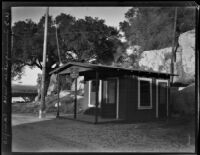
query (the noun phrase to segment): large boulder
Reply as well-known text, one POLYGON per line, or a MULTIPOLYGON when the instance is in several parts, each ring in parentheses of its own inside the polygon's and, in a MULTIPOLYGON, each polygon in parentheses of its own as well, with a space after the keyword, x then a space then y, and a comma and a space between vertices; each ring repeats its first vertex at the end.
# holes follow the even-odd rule
MULTIPOLYGON (((62 76, 64 77, 60 77, 60 84, 61 82, 60 86, 61 84, 60 92, 63 92, 60 94, 67 92, 69 92, 71 88, 72 91, 76 90, 75 89, 75 80, 72 80, 70 77, 66 76, 62 76), (70 85, 69 89, 68 87, 67 84, 68 85, 70 85)), ((57 93, 57 76, 56 74, 52 74, 50 79, 49 88, 48 86, 47 96, 57 93)), ((77 79, 77 90, 81 93, 84 89, 84 85, 83 80, 84 82, 84 78, 83 76, 79 76, 77 79)))
POLYGON ((139 61, 139 67, 145 70, 151 70, 155 71, 160 72, 170 73, 170 68, 172 48, 171 47, 167 47, 169 48, 166 48, 158 50, 144 51, 141 55, 141 59, 139 61))
MULTIPOLYGON (((178 42, 179 42, 179 46, 177 50, 176 57, 176 61, 174 65, 174 70, 175 74, 178 74, 179 76, 174 77, 174 82, 186 84, 190 84, 190 83, 194 82, 195 76, 195 30, 191 30, 184 33, 180 35, 178 42)), ((155 71, 162 72, 170 73, 170 69, 172 52, 172 49, 173 48, 170 47, 166 48, 157 50, 145 51, 141 54, 141 57, 139 61, 139 67, 145 70, 151 70, 155 71)))
POLYGON ((50 78, 50 81, 47 93, 47 95, 51 95, 52 93, 57 92, 57 75, 56 74, 52 74, 50 78))
POLYGON ((180 75, 181 76, 175 77, 175 81, 178 82, 188 84, 194 82, 195 78, 195 30, 190 30, 192 31, 188 31, 180 35, 179 40, 179 46, 180 50, 177 53, 177 60, 175 65, 176 71, 176 73, 180 75))
MULTIPOLYGON (((83 76, 79 76, 77 79, 77 90, 82 94, 84 90, 84 77, 83 76)), ((72 83, 71 90, 74 91, 75 91, 75 79, 72 83)))
POLYGON ((37 96, 35 98, 35 102, 38 103, 41 97, 41 86, 42 78, 42 74, 38 74, 37 83, 37 96))
POLYGON ((194 114, 195 112, 195 83, 193 83, 188 86, 182 89, 180 88, 171 88, 171 95, 170 93, 171 98, 172 110, 179 113, 188 114, 194 114))

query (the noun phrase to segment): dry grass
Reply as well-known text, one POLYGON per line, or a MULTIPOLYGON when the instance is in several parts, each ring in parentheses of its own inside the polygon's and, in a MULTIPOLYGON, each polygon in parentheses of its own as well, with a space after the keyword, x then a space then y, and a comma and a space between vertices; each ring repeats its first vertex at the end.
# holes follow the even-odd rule
POLYGON ((84 152, 128 152, 194 152, 194 141, 195 137, 194 132, 194 121, 186 121, 181 119, 171 120, 167 122, 161 121, 155 122, 141 123, 119 124, 115 123, 101 124, 96 125, 87 123, 64 119, 52 119, 54 118, 49 116, 50 120, 38 120, 35 116, 27 115, 13 115, 13 123, 18 120, 18 123, 14 125, 12 129, 13 133, 13 152, 17 151, 21 152, 25 151, 36 152, 84 152), (30 120, 32 119, 30 124, 30 120))

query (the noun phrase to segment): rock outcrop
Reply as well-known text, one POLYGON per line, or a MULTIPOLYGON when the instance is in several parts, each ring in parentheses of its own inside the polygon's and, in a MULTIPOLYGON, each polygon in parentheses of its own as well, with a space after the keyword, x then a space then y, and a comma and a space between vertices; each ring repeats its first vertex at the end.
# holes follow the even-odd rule
MULTIPOLYGON (((84 77, 83 76, 79 76, 77 79, 77 90, 81 93, 83 93, 84 89, 84 77)), ((75 81, 72 82, 71 90, 74 91, 75 89, 75 81)))
POLYGON ((174 87, 175 88, 171 88, 171 94, 170 94, 172 109, 175 113, 176 112, 184 114, 195 114, 195 84, 193 83, 188 86, 182 89, 174 87))
POLYGON ((52 93, 57 92, 57 75, 56 74, 52 74, 50 78, 50 81, 47 93, 47 95, 51 95, 52 93))
POLYGON ((191 83, 195 81, 195 30, 191 30, 191 31, 186 32, 180 35, 179 39, 179 43, 180 49, 177 53, 177 60, 175 66, 177 74, 181 75, 175 79, 177 81, 181 83, 185 83, 187 84, 191 83))
POLYGON ((170 73, 170 68, 172 48, 170 47, 162 49, 159 50, 145 51, 141 54, 141 59, 139 61, 139 67, 142 69, 147 70, 151 70, 159 72, 170 73))
MULTIPOLYGON (((48 86, 47 96, 50 95, 57 93, 57 75, 53 74, 52 74, 50 79, 49 88, 48 86)), ((60 92, 65 92, 67 90, 64 85, 69 84, 70 82, 71 87, 71 91, 74 91, 75 89, 75 81, 70 78, 69 80, 67 77, 63 77, 63 79, 60 79, 61 84, 61 88, 60 92)), ((84 84, 83 82, 84 78, 85 77, 81 76, 77 78, 77 90, 80 91, 84 90, 84 84)))
MULTIPOLYGON (((186 84, 190 84, 190 83, 194 82, 195 78, 195 30, 191 30, 184 33, 180 35, 178 42, 179 42, 179 47, 176 54, 176 61, 174 65, 174 69, 175 73, 176 74, 180 75, 174 78, 174 82, 186 84)), ((172 52, 172 48, 168 46, 168 48, 161 49, 159 50, 145 51, 141 54, 141 58, 139 61, 139 67, 146 70, 151 70, 155 71, 162 72, 170 73, 170 68, 172 52)))
POLYGON ((35 97, 35 101, 37 104, 40 99, 41 97, 41 86, 42 78, 42 74, 38 74, 37 83, 37 96, 35 97))

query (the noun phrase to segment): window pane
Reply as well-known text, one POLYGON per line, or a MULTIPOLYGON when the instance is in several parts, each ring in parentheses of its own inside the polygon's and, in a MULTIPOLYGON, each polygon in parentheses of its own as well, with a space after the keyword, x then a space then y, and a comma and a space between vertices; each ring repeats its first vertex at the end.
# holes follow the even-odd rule
POLYGON ((103 81, 103 103, 106 103, 107 101, 107 81, 103 81))
POLYGON ((92 81, 91 84, 91 92, 96 92, 96 81, 92 81))
POLYGON ((140 106, 150 106, 150 82, 148 81, 142 81, 141 79, 140 84, 140 106))

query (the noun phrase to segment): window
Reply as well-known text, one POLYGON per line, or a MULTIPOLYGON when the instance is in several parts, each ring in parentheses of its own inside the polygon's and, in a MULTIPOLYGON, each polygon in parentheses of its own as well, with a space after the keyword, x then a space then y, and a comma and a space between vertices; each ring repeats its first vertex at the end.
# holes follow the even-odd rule
POLYGON ((152 79, 148 78, 138 78, 138 109, 152 109, 152 79))
POLYGON ((117 80, 115 79, 108 79, 110 80, 103 81, 103 100, 105 104, 115 104, 116 102, 116 92, 117 80))

